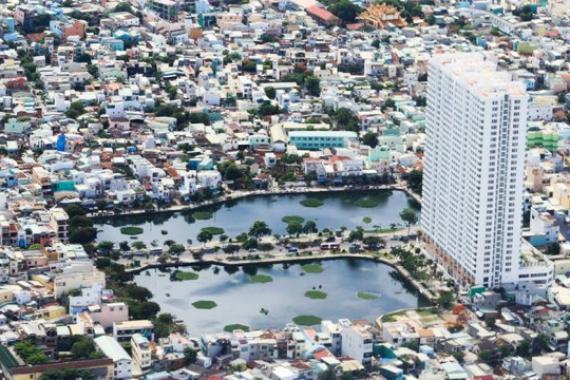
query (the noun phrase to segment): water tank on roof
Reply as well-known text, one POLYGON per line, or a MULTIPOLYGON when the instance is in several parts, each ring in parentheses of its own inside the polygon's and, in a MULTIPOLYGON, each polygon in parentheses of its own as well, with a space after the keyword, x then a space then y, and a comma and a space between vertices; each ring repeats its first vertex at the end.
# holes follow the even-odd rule
POLYGON ((65 151, 66 143, 66 137, 64 134, 60 134, 57 139, 56 147, 57 151, 63 152, 65 151))

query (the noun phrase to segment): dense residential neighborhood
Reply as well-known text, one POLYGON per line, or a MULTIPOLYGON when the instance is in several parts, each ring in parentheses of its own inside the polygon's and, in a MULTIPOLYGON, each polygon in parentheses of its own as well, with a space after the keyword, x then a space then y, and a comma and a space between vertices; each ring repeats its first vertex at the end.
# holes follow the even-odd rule
POLYGON ((0 0, 0 378, 10 380, 136 379, 167 380, 419 379, 423 380, 570 379, 570 140, 570 6, 567 0, 459 0, 150 0, 144 1, 0 0))

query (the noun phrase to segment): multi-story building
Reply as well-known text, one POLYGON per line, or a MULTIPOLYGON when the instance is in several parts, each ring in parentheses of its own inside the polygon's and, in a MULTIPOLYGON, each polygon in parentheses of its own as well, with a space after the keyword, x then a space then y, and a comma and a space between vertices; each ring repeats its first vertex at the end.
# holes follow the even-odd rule
POLYGON ((56 273, 54 279, 54 296, 58 298, 65 294, 67 294, 72 290, 96 285, 105 286, 105 274, 97 269, 91 262, 73 262, 72 263, 61 268, 56 273))
POLYGON ((518 281, 518 271, 521 252, 523 192, 528 96, 524 84, 513 80, 510 72, 498 71, 495 62, 478 53, 436 55, 430 62, 428 79, 427 134, 421 223, 428 249, 461 284, 478 284, 491 286, 518 281))
POLYGON ((52 208, 49 213, 50 217, 49 226, 57 233, 57 237, 59 241, 66 243, 68 240, 68 223, 69 217, 63 208, 52 208))
POLYGON ((352 322, 347 319, 340 319, 339 323, 341 330, 341 351, 343 356, 348 356, 357 360, 367 367, 371 364, 373 341, 372 326, 367 321, 356 321, 352 322))
POLYGON ((351 143, 357 141, 357 133, 350 131, 291 131, 288 137, 290 146, 291 144, 302 150, 316 150, 328 148, 344 148, 350 146, 351 143))
POLYGON ((138 333, 148 338, 152 338, 153 329, 153 325, 151 321, 147 320, 131 320, 129 321, 124 321, 113 324, 113 335, 117 340, 122 341, 130 340, 133 335, 138 333))
POLYGON ((148 369, 151 367, 152 363, 150 344, 148 339, 142 335, 137 333, 131 337, 131 344, 133 360, 134 364, 143 370, 143 371, 148 369))
POLYGON ((162 18, 166 20, 170 20, 173 21, 177 20, 180 9, 180 5, 178 1, 166 0, 152 0, 146 4, 149 8, 157 14, 162 18))

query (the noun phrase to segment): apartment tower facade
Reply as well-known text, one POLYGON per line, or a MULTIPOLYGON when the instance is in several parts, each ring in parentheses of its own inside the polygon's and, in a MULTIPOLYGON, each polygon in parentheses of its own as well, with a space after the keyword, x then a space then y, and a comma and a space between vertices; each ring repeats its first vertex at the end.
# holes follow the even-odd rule
POLYGON ((426 247, 459 283, 492 286, 517 282, 522 238, 522 219, 528 95, 523 84, 513 80, 510 73, 497 70, 496 64, 480 53, 437 54, 429 63, 427 97, 427 138, 425 146, 425 159, 421 224, 426 247))

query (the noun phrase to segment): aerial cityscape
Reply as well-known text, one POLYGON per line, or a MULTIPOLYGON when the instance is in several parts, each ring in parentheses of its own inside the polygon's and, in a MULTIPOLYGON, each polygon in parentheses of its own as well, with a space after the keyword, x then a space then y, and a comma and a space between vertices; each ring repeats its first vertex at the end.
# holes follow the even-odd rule
POLYGON ((423 380, 570 380, 570 0, 0 0, 0 380, 189 380, 315 380, 350 379, 423 380))

